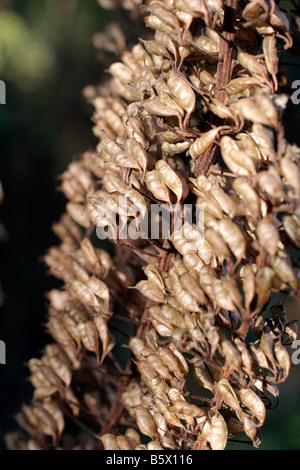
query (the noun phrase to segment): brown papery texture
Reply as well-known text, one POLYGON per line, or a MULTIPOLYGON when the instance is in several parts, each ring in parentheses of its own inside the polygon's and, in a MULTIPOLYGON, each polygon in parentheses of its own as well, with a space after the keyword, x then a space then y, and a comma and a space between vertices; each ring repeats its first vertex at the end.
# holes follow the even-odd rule
POLYGON ((287 316, 283 304, 271 304, 272 291, 297 296, 299 278, 295 256, 300 245, 299 198, 299 147, 287 143, 281 119, 287 102, 281 86, 286 81, 282 70, 278 75, 278 54, 292 45, 288 19, 273 1, 201 0, 98 0, 104 8, 124 8, 137 24, 146 23, 143 37, 138 29, 136 45, 127 49, 124 34, 115 22, 93 38, 95 46, 104 53, 117 55, 117 60, 109 66, 110 79, 101 85, 85 87, 84 96, 94 107, 93 132, 99 139, 98 147, 72 162, 61 178, 61 189, 68 200, 65 215, 52 227, 61 244, 51 248, 45 258, 50 273, 62 281, 64 288, 47 293, 49 307, 47 327, 55 342, 46 346, 42 357, 29 362, 30 380, 34 387, 33 402, 22 406, 17 418, 21 430, 6 437, 7 447, 21 449, 56 449, 157 450, 162 449, 223 450, 231 439, 245 439, 258 448, 267 410, 276 404, 279 394, 278 387, 288 376, 291 364, 285 345, 297 339, 297 326, 287 316), (170 205, 172 220, 176 209, 186 203, 204 207, 204 238, 196 250, 190 250, 191 241, 197 238, 197 227, 186 223, 181 231, 172 224, 168 239, 120 239, 119 230, 130 223, 139 228, 139 215, 154 205, 170 205), (108 254, 95 235, 95 226, 109 228, 117 217, 118 228, 109 239, 115 249, 108 254))

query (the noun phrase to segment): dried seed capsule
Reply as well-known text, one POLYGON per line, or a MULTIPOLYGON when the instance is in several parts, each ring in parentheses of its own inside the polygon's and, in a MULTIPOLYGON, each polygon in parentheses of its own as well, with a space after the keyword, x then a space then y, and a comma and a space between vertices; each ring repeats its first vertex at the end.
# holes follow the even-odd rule
POLYGON ((269 218, 261 219, 257 226, 256 231, 260 245, 272 256, 274 256, 278 250, 278 246, 280 239, 279 233, 274 224, 270 220, 269 218))
POLYGON ((78 300, 79 300, 84 304, 90 307, 96 307, 100 306, 95 296, 91 290, 81 282, 79 281, 73 281, 75 282, 71 283, 70 288, 72 292, 78 300))
POLYGON ((150 437, 152 439, 156 437, 157 431, 156 423, 155 422, 149 411, 147 410, 142 406, 138 406, 136 409, 136 419, 138 427, 141 433, 145 435, 150 437))
POLYGON ((291 216, 292 215, 285 215, 282 220, 284 228, 286 232, 290 238, 295 244, 298 247, 300 247, 300 222, 299 218, 295 215, 291 216))
POLYGON ((227 136, 223 136, 220 141, 222 156, 226 164, 230 170, 234 173, 238 175, 243 175, 247 176, 251 174, 256 174, 255 164, 251 158, 246 153, 241 150, 236 142, 231 138, 227 136))
POLYGON ((266 409, 262 401, 255 392, 251 389, 241 388, 239 391, 239 396, 243 405, 247 407, 253 414, 257 419, 260 426, 264 423, 266 413, 266 409))
POLYGON ((101 436, 100 435, 100 440, 101 440, 105 450, 120 450, 120 448, 117 444, 117 438, 112 434, 105 434, 101 436))
POLYGON ((211 409, 213 410, 209 410, 208 415, 211 424, 210 431, 209 442, 212 450, 224 450, 227 444, 228 432, 227 426, 225 421, 221 414, 217 410, 211 409))
POLYGON ((242 258, 246 251, 246 241, 244 236, 242 232, 239 228, 237 224, 236 224, 228 218, 225 218, 218 222, 217 228, 220 234, 231 250, 235 257, 239 260, 242 258))

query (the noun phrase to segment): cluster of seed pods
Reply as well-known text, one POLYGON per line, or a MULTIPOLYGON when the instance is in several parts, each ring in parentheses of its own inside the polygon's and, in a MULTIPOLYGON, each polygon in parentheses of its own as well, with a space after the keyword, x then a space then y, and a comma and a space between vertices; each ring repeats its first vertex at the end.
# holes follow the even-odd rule
POLYGON ((80 159, 72 162, 61 178, 61 189, 68 200, 65 213, 52 228, 61 241, 60 246, 51 248, 45 258, 51 274, 62 280, 63 288, 48 293, 49 311, 47 327, 55 342, 46 347, 42 358, 30 360, 31 381, 35 389, 32 405, 24 405, 18 416, 19 425, 31 436, 27 441, 18 433, 7 436, 7 446, 22 448, 103 448, 108 450, 223 449, 234 436, 246 434, 255 447, 259 445, 266 412, 279 398, 278 385, 287 378, 291 364, 285 345, 297 338, 297 322, 288 321, 283 304, 272 305, 271 292, 277 292, 297 296, 299 279, 295 254, 300 245, 300 212, 299 147, 286 142, 281 118, 288 99, 281 91, 278 53, 292 44, 288 19, 273 1, 171 0, 124 1, 98 0, 105 9, 120 6, 144 15, 146 38, 127 51, 124 36, 115 23, 94 38, 95 47, 120 55, 108 70, 112 77, 103 86, 87 86, 83 94, 94 107, 93 132, 99 140, 96 150, 84 153, 80 159), (120 230, 133 222, 138 232, 140 217, 150 212, 153 204, 170 207, 171 218, 184 203, 203 208, 201 228, 196 220, 177 229, 172 223, 169 238, 120 239, 120 230), (116 252, 109 256, 95 235, 95 226, 107 229, 116 252), (65 422, 78 424, 79 432, 71 434, 65 422), (122 364, 120 346, 129 353, 127 364, 122 364))

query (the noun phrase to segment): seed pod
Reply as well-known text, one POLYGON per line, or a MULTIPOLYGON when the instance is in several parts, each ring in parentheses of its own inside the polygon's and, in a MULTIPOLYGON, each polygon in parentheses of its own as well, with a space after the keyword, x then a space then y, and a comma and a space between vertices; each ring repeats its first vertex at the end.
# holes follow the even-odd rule
POLYGON ((81 282, 79 281, 73 281, 75 282, 71 283, 70 288, 72 292, 78 300, 79 300, 84 304, 90 307, 98 307, 99 305, 97 300, 95 296, 92 291, 81 282))
POLYGON ((66 209, 71 218, 77 223, 81 226, 87 228, 90 226, 90 220, 88 214, 85 209, 84 206, 78 203, 69 202, 66 206, 66 209))
POLYGON ((272 280, 275 274, 273 270, 266 266, 259 269, 255 277, 256 291, 258 297, 257 298, 257 305, 259 306, 263 306, 269 298, 270 294, 270 289, 272 282, 272 280))
POLYGON ((172 290, 174 294, 174 295, 182 307, 190 311, 195 311, 193 312, 200 311, 200 309, 198 303, 195 299, 188 291, 184 289, 179 281, 175 281, 173 285, 172 290))
POLYGON ((252 389, 248 388, 241 388, 239 391, 239 396, 243 405, 245 406, 251 411, 258 421, 260 427, 264 422, 266 413, 266 409, 262 401, 252 389))
POLYGON ((162 181, 157 171, 153 170, 154 171, 148 171, 145 178, 146 184, 148 188, 157 199, 170 203, 170 196, 169 191, 167 187, 162 181))
POLYGON ((242 232, 239 228, 237 224, 236 224, 228 218, 225 218, 218 222, 217 228, 220 234, 229 247, 232 252, 239 261, 246 252, 246 241, 242 232))
POLYGON ((220 129, 221 128, 216 128, 210 130, 206 132, 200 137, 196 139, 190 147, 189 151, 192 158, 194 159, 203 154, 207 151, 214 142, 217 136, 220 129))
POLYGON ((276 41, 275 34, 273 35, 264 37, 263 42, 263 49, 265 62, 268 72, 272 75, 273 81, 275 85, 275 88, 277 88, 277 80, 276 76, 278 72, 278 67, 279 59, 277 54, 276 41))
POLYGON ((298 282, 295 274, 292 267, 289 255, 286 252, 279 250, 276 256, 273 257, 271 261, 271 265, 274 271, 279 277, 282 281, 288 283, 292 288, 295 292, 298 288, 298 282))
POLYGON ((93 319, 94 324, 97 334, 97 339, 99 336, 102 346, 102 354, 100 362, 102 364, 104 359, 106 356, 113 348, 115 344, 115 340, 114 339, 111 335, 108 328, 107 321, 105 320, 100 316, 95 316, 93 319))
POLYGON ((255 295, 255 276, 251 266, 247 265, 242 268, 242 270, 243 281, 242 285, 245 298, 245 307, 248 311, 250 308, 251 303, 255 295))
POLYGON ((265 218, 260 220, 256 229, 256 233, 260 244, 271 256, 274 256, 278 250, 278 246, 280 239, 279 233, 274 224, 270 220, 269 218, 265 218))
POLYGON ((264 369, 269 369, 269 364, 267 360, 266 356, 259 346, 258 342, 250 345, 250 353, 253 359, 257 364, 260 367, 264 369))
POLYGON ((260 202, 259 197, 255 190, 254 190, 246 177, 242 177, 235 178, 233 182, 233 188, 239 197, 240 196, 244 201, 246 205, 249 209, 249 215, 253 214, 254 216, 259 213, 260 209, 260 202))
POLYGON ((120 448, 117 444, 117 438, 112 434, 111 434, 108 433, 101 436, 100 435, 100 439, 103 445, 105 450, 120 450, 120 448))
POLYGON ((299 218, 295 215, 286 215, 285 217, 284 215, 282 220, 284 228, 290 239, 294 242, 297 247, 300 247, 300 222, 299 218))
POLYGON ((142 406, 138 406, 136 409, 136 419, 138 427, 141 433, 145 435, 150 437, 151 439, 155 438, 155 437, 157 433, 157 428, 154 420, 149 411, 147 410, 142 406))
POLYGON ((256 174, 255 166, 253 160, 246 153, 241 151, 237 143, 231 138, 227 136, 223 136, 220 141, 222 156, 226 164, 230 170, 238 175, 243 175, 247 176, 251 174, 256 174))
POLYGON ((210 436, 209 440, 210 444, 212 450, 224 450, 226 446, 227 442, 228 434, 227 426, 225 421, 221 414, 215 409, 211 409, 208 413, 208 416, 211 423, 210 432, 210 436))
POLYGON ((277 362, 282 372, 283 376, 284 379, 288 376, 291 365, 291 361, 288 353, 284 346, 282 344, 280 340, 275 344, 274 349, 274 354, 277 362))
POLYGON ((109 294, 109 290, 105 283, 94 276, 91 276, 87 283, 87 286, 93 293, 94 294, 105 302, 105 309, 107 313, 109 310, 109 300, 110 296, 109 294))
POLYGON ((245 92, 243 91, 248 90, 254 86, 260 84, 259 80, 252 77, 242 77, 236 78, 231 80, 227 86, 225 88, 228 93, 228 94, 233 95, 239 94, 245 92))
POLYGON ((192 365, 192 370, 193 376, 197 384, 201 387, 203 387, 209 390, 214 394, 215 393, 215 389, 212 377, 211 376, 208 366, 206 366, 204 362, 197 358, 193 358, 189 361, 192 365))
POLYGON ((137 289, 146 297, 157 302, 164 302, 164 290, 160 287, 156 286, 158 285, 153 282, 147 281, 141 281, 134 287, 137 289))
POLYGON ((280 167, 284 177, 289 185, 295 190, 297 197, 299 196, 300 190, 300 178, 299 169, 297 165, 287 157, 283 157, 280 161, 280 167))
POLYGON ((182 180, 164 160, 160 160, 156 163, 155 168, 162 182, 170 189, 174 192, 177 197, 177 202, 186 197, 188 190, 184 185, 182 180))
POLYGON ((240 411, 240 405, 235 392, 231 386, 227 379, 222 379, 216 384, 216 388, 217 390, 220 394, 225 402, 232 410, 236 411, 240 411))
POLYGON ((237 59, 240 64, 245 68, 250 71, 254 78, 256 78, 260 81, 264 83, 267 82, 268 78, 268 73, 266 68, 264 64, 258 62, 255 57, 245 52, 240 49, 238 49, 238 54, 237 59))
POLYGON ((163 305, 163 306, 160 311, 161 314, 163 318, 167 320, 167 322, 175 327, 180 328, 185 330, 186 326, 184 318, 180 312, 176 309, 169 305, 163 305))

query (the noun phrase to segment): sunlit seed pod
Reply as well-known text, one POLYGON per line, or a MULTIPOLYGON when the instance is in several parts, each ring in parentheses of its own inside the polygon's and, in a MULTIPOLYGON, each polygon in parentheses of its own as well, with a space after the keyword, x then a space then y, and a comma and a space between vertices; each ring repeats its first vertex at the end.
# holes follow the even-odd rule
POLYGON ((90 307, 98 307, 99 305, 97 299, 93 293, 86 285, 79 281, 75 281, 70 285, 70 289, 76 298, 81 302, 86 305, 90 307))
POLYGON ((273 352, 273 346, 274 342, 271 334, 266 331, 263 331, 260 340, 260 346, 261 350, 262 350, 272 366, 274 370, 275 368, 275 362, 273 352))
POLYGON ((164 184, 156 170, 151 170, 153 171, 148 171, 145 178, 146 184, 148 188, 155 197, 160 200, 164 201, 168 203, 170 202, 170 196, 169 191, 166 185, 164 184))
POLYGON ((169 35, 159 31, 155 31, 155 41, 157 44, 162 46, 172 53, 175 59, 177 58, 177 46, 174 40, 169 35))
POLYGON ((273 257, 271 261, 271 266, 274 271, 279 277, 282 281, 287 283, 291 286, 293 290, 297 291, 298 287, 298 282, 292 266, 290 258, 287 252, 279 250, 276 256, 273 257))
POLYGON ((264 37, 263 42, 263 48, 265 63, 268 71, 271 75, 273 79, 276 89, 277 87, 277 80, 276 76, 278 72, 278 66, 279 60, 277 52, 275 34, 273 35, 264 37))
POLYGON ((64 326, 60 319, 56 317, 50 317, 48 322, 47 325, 48 330, 55 340, 59 344, 64 348, 68 347, 72 348, 74 347, 74 343, 71 336, 69 334, 64 327, 64 326))
POLYGON ((247 176, 252 174, 256 174, 255 164, 251 158, 244 152, 240 149, 238 145, 231 137, 227 136, 223 136, 220 141, 221 151, 223 159, 228 167, 231 171, 239 176, 247 176))
POLYGON ((260 268, 256 274, 255 279, 257 298, 257 305, 259 306, 263 306, 269 298, 270 294, 270 290, 273 278, 275 274, 273 270, 267 266, 263 266, 265 267, 260 268))
POLYGON ((183 355, 177 348, 173 342, 170 342, 168 346, 171 351, 177 359, 182 371, 185 374, 183 375, 187 375, 189 371, 188 365, 183 355))
POLYGON ((261 426, 264 422, 266 414, 266 409, 264 404, 260 398, 258 396, 252 389, 248 388, 241 388, 239 391, 239 396, 243 405, 245 406, 251 411, 258 421, 259 425, 261 426))
POLYGON ((261 158, 260 152, 254 139, 247 133, 240 133, 236 136, 236 140, 240 148, 244 151, 255 161, 259 161, 261 158))
POLYGON ((186 415, 193 418, 200 418, 207 415, 203 409, 199 408, 195 405, 189 403, 185 401, 180 401, 174 400, 172 405, 169 408, 170 411, 180 415, 186 415))
POLYGON ((120 435, 116 437, 116 441, 117 445, 120 450, 133 450, 131 445, 127 438, 124 436, 120 435))
POLYGON ((155 422, 149 411, 144 408, 143 406, 140 406, 136 408, 136 419, 137 425, 141 433, 145 435, 150 437, 151 439, 155 438, 155 437, 157 433, 157 427, 155 422))
POLYGON ((285 196, 280 179, 268 171, 263 171, 258 174, 258 183, 261 190, 265 192, 268 196, 275 199, 276 200, 280 200, 284 199, 285 196))
POLYGON ((253 441, 254 441, 257 433, 257 427, 256 423, 253 422, 253 420, 249 419, 245 413, 241 412, 239 413, 237 413, 237 415, 241 422, 243 422, 244 427, 244 431, 247 436, 253 441))
POLYGON ((293 341, 297 340, 298 334, 298 330, 297 321, 292 321, 288 323, 287 324, 285 327, 284 333, 290 337, 293 341))
POLYGON ((166 319, 168 323, 172 325, 177 328, 185 329, 186 326, 184 318, 181 312, 169 305, 165 304, 166 305, 163 305, 160 311, 160 313, 164 319, 166 319))
POLYGON ((174 144, 166 142, 163 142, 161 148, 163 153, 168 155, 169 154, 178 154, 182 153, 186 151, 190 148, 190 142, 186 141, 182 142, 178 142, 174 144))
POLYGON ((68 387, 69 387, 71 383, 72 377, 72 373, 68 365, 63 362, 56 356, 53 356, 49 358, 49 364, 54 373, 63 381, 67 388, 68 387))
POLYGON ((122 82, 126 84, 129 83, 133 83, 135 78, 134 73, 130 68, 121 62, 116 62, 112 64, 111 64, 108 70, 114 77, 118 79, 122 82))
POLYGON ((231 258, 231 254, 226 244, 221 236, 218 232, 211 228, 207 228, 205 232, 205 238, 212 248, 216 256, 220 262, 223 262, 225 259, 230 260, 231 258))
POLYGON ((177 202, 185 198, 188 192, 188 189, 186 184, 182 178, 163 160, 160 160, 156 163, 155 168, 161 180, 167 187, 173 191, 177 198, 177 202))
POLYGON ((156 286, 158 285, 153 282, 147 281, 141 281, 136 284, 135 288, 137 289, 146 297, 157 302, 163 302, 165 301, 164 296, 165 298, 164 290, 160 287, 156 286))
POLYGON ((70 267, 74 275, 77 279, 78 280, 85 284, 89 280, 89 276, 90 277, 88 272, 79 262, 74 259, 73 258, 70 262, 70 267))
POLYGON ((227 379, 223 379, 216 383, 215 385, 216 389, 220 394, 225 403, 233 410, 235 411, 239 411, 241 410, 239 401, 235 392, 230 384, 227 379))
POLYGON ((154 327, 159 334, 164 337, 168 337, 171 336, 174 329, 174 328, 171 324, 167 325, 164 320, 164 322, 159 321, 153 318, 151 320, 154 327))
POLYGON ((133 428, 128 428, 125 433, 125 436, 130 443, 131 447, 134 449, 139 445, 141 444, 140 437, 136 430, 132 429, 133 428))
POLYGON ((57 401, 48 398, 43 400, 42 405, 44 410, 45 410, 51 415, 55 422, 58 433, 60 437, 65 427, 64 416, 64 415, 57 401))
POLYGON ((99 437, 103 445, 105 450, 120 450, 120 448, 117 444, 117 438, 112 434, 107 433, 99 437))
POLYGON ((270 19, 270 23, 274 26, 284 30, 289 31, 290 27, 290 23, 283 11, 282 12, 276 4, 274 11, 271 16, 270 19))
POLYGON ((241 356, 242 364, 242 368, 246 373, 249 377, 251 377, 253 373, 253 372, 252 368, 253 364, 251 357, 245 342, 244 342, 239 338, 235 338, 234 343, 239 352, 241 356))
POLYGON ((147 445, 147 450, 153 451, 157 451, 164 450, 162 446, 160 445, 158 441, 154 440, 155 441, 150 441, 147 445))
POLYGON ((79 321, 77 325, 78 331, 80 332, 81 340, 84 346, 87 350, 95 353, 98 358, 99 350, 99 339, 97 330, 94 323, 91 321, 83 322, 79 321))
POLYGON ((194 111, 196 100, 195 94, 188 82, 185 80, 181 74, 177 72, 177 73, 172 71, 168 76, 167 85, 176 100, 185 111, 190 114, 194 111))
POLYGON ((144 21, 146 26, 156 31, 160 31, 167 34, 172 34, 174 30, 175 29, 164 22, 160 20, 157 16, 153 15, 150 15, 146 17, 144 21))
POLYGON ((101 343, 102 347, 102 353, 100 362, 102 363, 107 354, 113 349, 115 345, 115 341, 109 330, 107 322, 103 317, 99 316, 95 316, 93 319, 93 323, 91 322, 94 326, 95 329, 97 333, 97 338, 100 338, 101 343))
POLYGON ((217 54, 219 50, 219 43, 210 37, 204 35, 200 35, 196 40, 194 45, 203 51, 209 54, 217 54))
POLYGON ((189 291, 194 298, 195 298, 198 303, 202 304, 206 304, 207 300, 204 293, 196 279, 188 273, 183 273, 180 277, 180 283, 183 288, 187 291, 189 291))
POLYGON ((242 276, 243 277, 242 282, 242 288, 244 293, 245 301, 245 307, 248 311, 255 295, 255 276, 253 271, 250 265, 247 265, 243 267, 242 276))
POLYGON ((249 76, 245 77, 241 77, 237 78, 231 80, 227 86, 225 88, 228 93, 228 94, 233 95, 239 94, 245 92, 243 91, 248 90, 254 86, 260 83, 259 80, 249 76))
POLYGON ((221 352, 225 359, 225 362, 236 371, 238 372, 241 370, 242 364, 241 356, 239 352, 232 343, 228 340, 223 340, 225 341, 222 341, 220 349, 221 349, 221 352))
POLYGON ((81 226, 87 229, 90 225, 90 219, 88 214, 84 206, 78 203, 77 203, 70 202, 66 204, 66 208, 67 212, 73 220, 81 226))
POLYGON ((200 311, 200 308, 197 301, 195 299, 188 291, 184 289, 179 281, 175 281, 172 288, 174 295, 183 308, 188 310, 191 311, 196 311, 194 312, 200 311))
POLYGON ((147 360, 150 365, 157 373, 161 378, 168 381, 171 380, 172 376, 170 372, 168 367, 164 365, 163 361, 155 354, 151 354, 147 355, 147 360))
POLYGON ((234 116, 232 111, 229 107, 224 104, 219 100, 215 98, 211 98, 210 102, 206 104, 207 108, 217 116, 221 118, 222 119, 234 119, 234 116))
POLYGON ((255 343, 250 345, 250 353, 252 357, 254 362, 260 367, 263 369, 269 369, 270 367, 267 359, 265 354, 260 347, 258 343, 255 343))
POLYGON ((188 253, 183 256, 183 261, 185 265, 190 272, 193 272, 200 273, 200 271, 204 264, 200 257, 197 254, 193 253, 188 253))
POLYGON ((274 349, 274 353, 276 361, 283 373, 283 377, 286 378, 288 375, 290 370, 291 364, 291 360, 289 355, 287 351, 283 345, 282 344, 280 340, 275 344, 274 349))
POLYGON ((251 185, 249 181, 246 177, 241 176, 234 179, 233 184, 233 188, 238 196, 242 198, 248 208, 250 213, 254 215, 260 213, 260 199, 258 195, 251 185))
POLYGON ((264 218, 259 221, 257 226, 256 231, 260 245, 272 256, 274 256, 278 250, 278 245, 280 241, 280 238, 278 230, 269 218, 264 218))
POLYGON ((164 291, 165 287, 164 288, 164 283, 162 278, 155 267, 151 265, 149 265, 144 268, 144 273, 146 274, 148 281, 152 282, 157 285, 158 288, 164 291))
POLYGON ((217 279, 216 271, 209 266, 205 266, 201 269, 199 278, 200 282, 200 285, 209 298, 213 297, 213 291, 212 286, 213 282, 217 279))
POLYGON ((158 350, 158 355, 162 361, 168 368, 172 373, 175 373, 182 377, 182 372, 179 366, 176 358, 173 354, 168 348, 164 347, 160 347, 158 350))
POLYGON ((265 65, 257 61, 257 59, 253 56, 252 55, 245 52, 240 49, 238 49, 238 53, 237 58, 238 62, 245 68, 256 78, 257 78, 264 83, 267 82, 268 76, 268 72, 265 65))
POLYGON ((235 222, 228 218, 225 218, 218 222, 218 231, 231 250, 235 257, 239 260, 242 258, 246 251, 246 241, 243 233, 235 222))
POLYGON ((209 371, 209 367, 205 365, 205 363, 199 359, 197 358, 193 358, 189 361, 192 365, 192 371, 194 379, 199 386, 205 388, 209 390, 214 394, 215 393, 215 389, 213 380, 211 375, 209 371))
POLYGON ((290 185, 295 191, 298 198, 300 191, 300 174, 298 165, 295 163, 290 159, 286 157, 282 157, 280 161, 280 167, 283 175, 289 186, 290 185))
POLYGON ((228 435, 228 431, 226 423, 222 415, 216 410, 212 409, 208 411, 208 416, 211 424, 210 431, 210 435, 209 442, 212 450, 224 450, 226 446, 227 442, 228 435))
POLYGON ((221 280, 215 280, 212 284, 212 295, 211 297, 214 303, 221 308, 231 311, 235 310, 235 307, 226 289, 223 281, 221 280))
POLYGON ((295 215, 285 215, 282 220, 284 228, 287 234, 294 244, 298 247, 300 247, 300 222, 299 218, 295 215))
POLYGON ((138 361, 137 366, 138 369, 141 374, 142 381, 149 387, 150 387, 151 382, 157 377, 157 373, 149 364, 146 360, 140 360, 142 361, 138 361))
POLYGON ((106 310, 107 312, 109 309, 109 300, 110 296, 108 287, 105 283, 94 276, 93 276, 91 277, 90 277, 87 283, 87 287, 89 288, 91 292, 104 301, 106 310))

